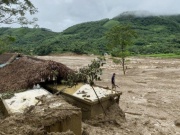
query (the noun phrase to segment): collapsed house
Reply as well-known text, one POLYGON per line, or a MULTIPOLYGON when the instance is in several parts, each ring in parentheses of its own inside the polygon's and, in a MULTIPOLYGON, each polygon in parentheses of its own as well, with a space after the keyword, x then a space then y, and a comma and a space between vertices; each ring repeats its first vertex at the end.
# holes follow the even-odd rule
POLYGON ((75 107, 66 102, 62 97, 53 95, 44 89, 40 88, 42 89, 36 89, 28 90, 23 92, 17 93, 12 97, 8 99, 0 99, 0 106, 7 119, 0 124, 1 132, 1 133, 8 134, 23 134, 21 135, 28 134, 30 131, 34 134, 45 134, 55 132, 67 132, 68 130, 72 131, 73 134, 80 135, 81 133, 81 112, 80 108, 75 107), (22 122, 14 123, 17 121, 21 121, 22 122), (11 127, 10 129, 8 128, 11 127))
POLYGON ((90 119, 100 114, 105 113, 105 112, 109 107, 115 103, 119 104, 120 94, 121 96, 122 92, 118 92, 112 91, 106 88, 99 86, 93 86, 93 87, 88 84, 79 83, 78 85, 71 87, 70 88, 65 85, 55 85, 57 86, 51 85, 46 85, 46 88, 54 92, 55 93, 59 93, 70 103, 80 108, 81 108, 83 121, 84 120, 87 119, 90 119))
MULTIPOLYGON (((35 128, 39 131, 48 133, 55 132, 65 132, 69 130, 74 134, 81 135, 81 112, 80 108, 73 106, 66 102, 63 98, 58 96, 54 96, 49 92, 44 89, 39 87, 33 88, 36 84, 43 85, 47 83, 60 83, 62 80, 67 78, 67 74, 74 71, 60 63, 38 59, 33 57, 19 55, 13 54, 14 55, 6 54, 6 55, 0 55, 1 63, 5 65, 0 68, 0 93, 3 95, 0 99, 0 104, 1 112, 7 117, 5 120, 8 124, 1 124, 2 129, 7 128, 2 126, 10 126, 9 120, 15 122, 18 118, 23 124, 18 126, 15 124, 11 127, 18 130, 12 132, 19 134, 24 134, 27 132, 31 132, 35 133, 35 131, 31 131, 35 128), (17 127, 23 127, 24 123, 30 130, 23 130, 17 127), (40 98, 46 96, 42 99, 40 98), (16 117, 14 120, 14 115, 16 117), (6 119, 9 119, 7 122, 6 119)), ((12 130, 5 130, 4 133, 9 134, 12 130)))
MULTIPOLYGON (((70 130, 77 135, 81 135, 81 119, 90 119, 95 116, 104 113, 106 109, 115 103, 119 103, 120 95, 123 94, 119 92, 117 93, 111 91, 111 90, 98 87, 94 87, 94 91, 88 84, 79 83, 78 86, 71 87, 61 84, 61 81, 67 79, 68 74, 73 72, 75 72, 63 64, 56 62, 48 60, 43 60, 28 56, 24 56, 17 54, 11 55, 0 55, 0 64, 3 65, 0 69, 0 93, 16 93, 13 95, 18 95, 18 92, 26 92, 35 90, 36 92, 41 89, 32 89, 36 84, 40 84, 43 88, 41 88, 49 94, 46 94, 51 96, 46 96, 46 98, 42 99, 34 95, 35 102, 30 106, 24 107, 21 115, 18 113, 19 118, 29 127, 40 127, 45 132, 62 132, 70 130), (36 125, 32 124, 28 124, 25 119, 30 119, 33 117, 31 122, 39 123, 36 125), (53 96, 50 92, 58 94, 60 96, 53 96), (30 118, 27 118, 27 113, 30 118), (51 91, 48 92, 46 90, 51 91)), ((0 102, 0 106, 4 115, 9 116, 15 121, 13 116, 17 114, 17 112, 23 109, 15 110, 13 114, 12 106, 8 106, 8 104, 12 105, 16 103, 17 98, 12 101, 10 97, 7 99, 1 98, 0 102)), ((20 100, 23 104, 30 99, 25 98, 20 100)), ((42 98, 45 95, 41 95, 42 98)))

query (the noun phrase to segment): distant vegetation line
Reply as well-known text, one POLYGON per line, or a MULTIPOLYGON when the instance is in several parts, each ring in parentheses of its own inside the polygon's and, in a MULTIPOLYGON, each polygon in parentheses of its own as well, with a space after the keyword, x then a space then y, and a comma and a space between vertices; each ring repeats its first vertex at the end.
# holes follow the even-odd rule
POLYGON ((165 54, 172 53, 180 56, 180 15, 162 16, 157 16, 139 17, 132 15, 123 15, 123 14, 111 19, 104 19, 99 21, 89 22, 78 24, 70 27, 60 33, 51 31, 51 30, 43 28, 0 28, 0 39, 4 39, 9 36, 15 37, 15 42, 12 42, 10 46, 8 46, 8 51, 13 52, 19 52, 27 54, 38 55, 47 55, 53 53, 58 53, 71 52, 79 54, 101 54, 108 53, 107 42, 105 35, 109 29, 116 25, 121 24, 130 24, 136 32, 138 36, 134 41, 134 43, 129 49, 132 55, 143 54, 165 54))
POLYGON ((175 58, 180 59, 180 55, 178 55, 173 53, 169 53, 167 54, 150 54, 142 55, 138 55, 136 56, 143 57, 152 57, 165 58, 175 58))

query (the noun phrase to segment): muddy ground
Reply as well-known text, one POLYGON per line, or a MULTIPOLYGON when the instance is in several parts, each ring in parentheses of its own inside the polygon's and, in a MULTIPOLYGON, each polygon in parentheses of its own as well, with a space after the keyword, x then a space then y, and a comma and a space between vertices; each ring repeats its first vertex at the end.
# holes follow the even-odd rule
MULTIPOLYGON (((180 119, 180 59, 169 59, 147 58, 140 58, 134 57, 128 58, 127 65, 127 74, 123 76, 122 67, 113 63, 110 57, 106 57, 107 61, 106 65, 104 65, 104 69, 101 82, 97 82, 97 84, 111 87, 110 79, 112 74, 116 72, 116 84, 121 88, 117 88, 118 91, 122 91, 122 94, 119 105, 125 113, 126 117, 126 122, 119 123, 107 122, 101 124, 95 125, 84 122, 83 125, 84 130, 84 134, 97 135, 180 135, 180 128, 173 123, 178 119, 180 119)), ((70 56, 48 56, 38 57, 47 60, 53 60, 64 64, 71 68, 76 70, 90 63, 97 56, 70 56)))

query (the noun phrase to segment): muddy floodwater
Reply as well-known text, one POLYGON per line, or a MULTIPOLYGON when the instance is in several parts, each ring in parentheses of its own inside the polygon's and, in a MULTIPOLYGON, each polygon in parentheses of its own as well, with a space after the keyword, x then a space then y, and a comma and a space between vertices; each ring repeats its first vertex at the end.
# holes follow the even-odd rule
MULTIPOLYGON (((92 135, 98 134, 101 135, 180 135, 180 127, 176 126, 175 123, 176 120, 180 119, 180 59, 171 59, 149 58, 140 58, 134 57, 128 58, 127 63, 127 70, 126 75, 123 76, 122 67, 113 63, 110 57, 106 57, 106 63, 103 68, 102 81, 96 83, 100 85, 105 86, 111 87, 110 80, 113 73, 116 73, 116 84, 120 87, 116 90, 123 92, 121 97, 119 106, 125 113, 126 117, 126 121, 118 126, 114 125, 111 125, 111 123, 106 123, 98 126, 88 125, 84 123, 85 128, 90 131, 89 134, 92 135)), ((73 69, 77 70, 81 67, 88 65, 97 56, 45 56, 37 58, 49 60, 53 60, 65 64, 69 67, 73 69)))

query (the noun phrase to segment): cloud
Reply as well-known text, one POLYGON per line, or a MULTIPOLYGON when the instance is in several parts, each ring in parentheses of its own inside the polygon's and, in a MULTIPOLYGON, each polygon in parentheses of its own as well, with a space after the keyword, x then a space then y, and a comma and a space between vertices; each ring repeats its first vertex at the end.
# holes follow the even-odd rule
POLYGON ((40 27, 44 27, 52 30, 58 32, 62 31, 68 27, 79 23, 98 20, 106 18, 112 18, 118 15, 123 12, 130 11, 138 11, 138 10, 151 12, 150 13, 158 15, 159 14, 163 15, 172 14, 180 14, 180 10, 179 6, 180 4, 180 0, 31 0, 33 4, 37 7, 39 11, 37 15, 35 16, 39 19, 38 23, 40 27))

